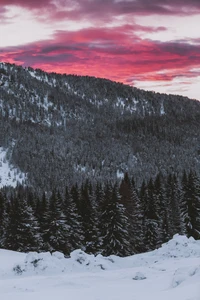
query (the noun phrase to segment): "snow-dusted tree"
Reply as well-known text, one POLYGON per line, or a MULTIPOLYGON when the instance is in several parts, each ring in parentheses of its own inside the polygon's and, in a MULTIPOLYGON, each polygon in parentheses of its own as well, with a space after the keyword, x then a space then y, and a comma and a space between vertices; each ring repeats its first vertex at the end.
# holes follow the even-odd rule
POLYGON ((155 196, 154 185, 154 184, 151 178, 148 184, 146 192, 147 192, 147 201, 145 209, 145 238, 146 250, 152 250, 158 247, 161 243, 161 238, 162 238, 160 225, 159 222, 159 206, 157 197, 155 196))
POLYGON ((121 256, 126 256, 132 254, 128 230, 129 226, 128 219, 125 214, 125 210, 124 206, 120 202, 120 197, 117 185, 115 185, 112 189, 112 185, 107 185, 105 191, 104 199, 104 203, 102 207, 102 214, 100 219, 101 227, 101 249, 102 249, 101 253, 106 256, 113 254, 121 256))
POLYGON ((129 225, 129 230, 130 242, 132 247, 132 251, 135 253, 140 253, 144 251, 145 251, 144 238, 144 221, 143 223, 144 217, 144 211, 143 206, 141 200, 138 195, 135 187, 132 183, 130 188, 131 192, 131 196, 130 200, 129 205, 126 209, 127 217, 128 215, 129 225))
POLYGON ((184 171, 183 174, 181 182, 182 197, 180 203, 180 213, 181 229, 181 233, 188 235, 189 226, 189 222, 188 207, 188 203, 190 196, 190 188, 188 185, 188 177, 186 171, 184 171))
POLYGON ((51 249, 51 247, 49 243, 49 225, 50 219, 49 204, 45 193, 43 193, 41 200, 38 196, 38 199, 35 208, 35 215, 39 223, 39 229, 42 239, 43 243, 42 241, 41 250, 44 251, 50 251, 51 249))
POLYGON ((81 213, 83 227, 84 235, 84 241, 85 251, 88 253, 96 253, 97 251, 98 238, 97 217, 95 209, 96 209, 96 203, 94 197, 95 197, 93 193, 90 185, 87 181, 81 188, 81 197, 80 201, 81 213))
POLYGON ((158 174, 154 182, 154 192, 153 192, 155 200, 154 200, 157 205, 158 211, 157 213, 158 217, 158 223, 160 234, 160 241, 158 242, 158 246, 165 242, 169 240, 170 236, 169 235, 169 216, 168 212, 169 210, 168 205, 168 201, 166 197, 166 191, 165 187, 163 183, 163 178, 161 174, 158 174))
POLYGON ((170 239, 175 233, 180 233, 181 229, 181 222, 180 209, 182 193, 176 176, 171 174, 170 174, 167 179, 166 190, 167 206, 168 212, 168 219, 169 225, 168 223, 169 231, 169 235, 170 239))
POLYGON ((81 218, 78 212, 77 205, 69 192, 67 187, 66 187, 63 205, 63 210, 66 217, 66 234, 65 232, 66 240, 66 249, 68 250, 68 254, 72 251, 79 248, 83 248, 83 244, 84 236, 82 226, 81 218))
POLYGON ((46 233, 45 234, 51 247, 51 251, 60 251, 66 254, 70 253, 67 247, 67 234, 66 217, 63 211, 63 202, 60 193, 54 190, 50 198, 49 211, 49 218, 48 229, 46 229, 46 233))
POLYGON ((128 218, 129 227, 128 229, 130 242, 132 250, 132 253, 142 252, 143 250, 142 244, 143 240, 143 229, 142 227, 143 223, 143 219, 142 208, 141 203, 137 194, 136 187, 135 189, 134 180, 132 183, 129 177, 127 172, 126 172, 120 186, 120 200, 123 205, 124 204, 126 217, 128 218))
POLYGON ((2 195, 4 194, 0 191, 0 248, 4 248, 6 232, 7 228, 8 221, 7 210, 7 200, 6 195, 2 195))
POLYGON ((200 180, 194 172, 190 172, 189 176, 188 177, 188 189, 189 193, 188 202, 188 213, 189 217, 188 230, 188 236, 192 236, 196 239, 200 239, 200 180))
POLYGON ((27 205, 26 200, 22 199, 14 198, 10 206, 9 213, 9 220, 7 228, 5 240, 5 244, 6 248, 13 250, 26 252, 31 251, 37 251, 41 248, 42 240, 39 231, 39 225, 34 215, 31 207, 27 205))

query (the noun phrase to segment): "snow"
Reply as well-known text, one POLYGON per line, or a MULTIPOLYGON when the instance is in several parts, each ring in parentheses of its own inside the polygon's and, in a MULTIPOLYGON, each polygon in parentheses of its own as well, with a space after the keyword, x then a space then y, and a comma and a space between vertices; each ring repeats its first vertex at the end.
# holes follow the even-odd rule
POLYGON ((45 299, 52 300, 56 298, 62 300, 66 299, 75 300, 166 300, 200 300, 200 241, 196 241, 192 238, 189 239, 183 236, 176 235, 172 240, 165 244, 160 249, 150 252, 123 258, 112 255, 108 257, 89 255, 80 250, 76 250, 71 253, 70 258, 65 258, 62 253, 56 252, 52 254, 48 253, 38 253, 34 252, 26 254, 0 249, 0 299, 5 300, 36 300, 45 299))
POLYGON ((124 177, 124 172, 122 172, 119 170, 117 170, 117 174, 116 175, 118 179, 123 179, 124 177))
POLYGON ((162 101, 161 105, 160 112, 161 115, 165 115, 164 105, 162 101))
POLYGON ((4 147, 0 147, 0 188, 4 186, 11 186, 16 187, 17 185, 17 183, 24 184, 22 183, 26 180, 26 176, 24 173, 20 172, 20 170, 16 168, 11 164, 9 163, 8 154, 8 150, 3 148, 4 147))

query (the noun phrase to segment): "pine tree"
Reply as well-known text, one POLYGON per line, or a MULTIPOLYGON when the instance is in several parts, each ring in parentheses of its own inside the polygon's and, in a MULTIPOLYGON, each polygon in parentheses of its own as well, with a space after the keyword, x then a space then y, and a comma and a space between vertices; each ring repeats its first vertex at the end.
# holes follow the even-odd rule
POLYGON ((200 181, 196 174, 192 172, 191 171, 188 177, 188 188, 189 192, 188 203, 189 226, 188 230, 188 234, 189 236, 193 236, 196 239, 200 239, 200 181))
POLYGON ((158 207, 158 218, 159 216, 158 224, 160 232, 160 241, 157 243, 160 245, 165 242, 169 240, 168 225, 167 203, 166 196, 162 181, 162 175, 159 173, 156 177, 155 181, 154 182, 154 193, 155 203, 157 203, 158 207))
POLYGON ((7 209, 7 201, 8 201, 5 194, 4 196, 3 194, 0 190, 0 248, 4 248, 5 239, 8 222, 7 209))
POLYGON ((7 249, 26 252, 31 251, 37 251, 40 249, 42 241, 39 232, 39 226, 37 221, 34 216, 33 211, 31 207, 27 205, 25 199, 20 199, 16 198, 12 200, 11 205, 9 211, 9 221, 6 234, 5 241, 5 245, 7 249))
POLYGON ((42 238, 42 242, 41 249, 43 251, 50 251, 51 249, 51 247, 49 243, 49 229, 50 217, 49 204, 45 193, 44 192, 41 199, 38 197, 36 204, 35 211, 35 215, 39 223, 39 228, 40 234, 42 238))
POLYGON ((189 225, 188 205, 189 197, 189 189, 190 189, 188 185, 188 177, 185 170, 183 173, 181 184, 182 196, 180 204, 180 215, 181 229, 181 233, 184 234, 188 235, 189 225))
POLYGON ((81 218, 78 212, 77 206, 68 190, 66 186, 65 193, 64 201, 63 205, 64 213, 66 217, 66 240, 68 252, 68 254, 72 251, 76 249, 83 248, 83 245, 84 237, 82 225, 81 218))
POLYGON ((98 231, 96 225, 96 217, 94 204, 95 204, 94 196, 92 192, 92 190, 88 182, 86 182, 85 185, 82 185, 81 190, 81 199, 80 203, 81 207, 81 212, 82 220, 84 235, 84 239, 85 251, 88 253, 94 253, 97 251, 97 247, 98 231))
POLYGON ((52 193, 50 200, 49 211, 49 227, 46 231, 46 236, 48 239, 49 244, 51 247, 51 251, 60 251, 64 253, 64 254, 68 254, 69 253, 69 249, 67 247, 67 234, 66 217, 63 211, 63 202, 60 193, 54 190, 52 193))
POLYGON ((147 187, 147 203, 145 209, 145 243, 147 248, 145 249, 150 250, 152 250, 156 248, 160 245, 161 236, 161 232, 159 224, 159 206, 157 200, 158 200, 155 194, 153 181, 151 178, 150 180, 147 187))
POLYGON ((101 246, 102 250, 101 253, 106 256, 113 254, 120 256, 126 256, 131 254, 131 247, 129 239, 128 226, 129 228, 128 219, 125 214, 125 210, 124 206, 120 202, 120 198, 116 184, 113 188, 109 185, 106 186, 105 194, 104 203, 102 207, 102 213, 100 221, 102 225, 101 230, 101 246))
POLYGON ((168 177, 167 181, 167 185, 166 189, 167 195, 169 216, 169 229, 170 239, 174 234, 182 232, 181 231, 181 213, 180 209, 182 193, 176 176, 170 174, 168 177))
POLYGON ((138 196, 135 186, 131 183, 130 190, 131 192, 129 204, 126 209, 126 213, 129 221, 130 226, 129 227, 129 233, 130 241, 132 248, 132 253, 140 253, 144 251, 145 251, 144 238, 144 225, 143 221, 144 217, 144 212, 141 200, 138 196))

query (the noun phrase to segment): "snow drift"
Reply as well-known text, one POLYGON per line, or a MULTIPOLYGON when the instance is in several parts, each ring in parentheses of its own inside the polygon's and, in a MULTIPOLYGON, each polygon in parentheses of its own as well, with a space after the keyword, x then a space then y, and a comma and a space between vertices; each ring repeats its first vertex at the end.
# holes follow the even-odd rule
POLYGON ((0 299, 6 300, 17 299, 46 299, 50 300, 58 296, 63 300, 67 294, 67 299, 74 300, 82 299, 93 300, 120 300, 124 299, 129 300, 147 300, 151 299, 158 300, 200 300, 200 241, 196 241, 192 238, 188 238, 184 236, 175 235, 173 239, 166 243, 159 249, 146 253, 123 258, 118 257, 113 255, 108 257, 89 255, 79 249, 72 252, 69 258, 65 258, 63 254, 58 252, 52 253, 40 253, 32 252, 27 254, 14 252, 6 250, 0 250, 0 299))

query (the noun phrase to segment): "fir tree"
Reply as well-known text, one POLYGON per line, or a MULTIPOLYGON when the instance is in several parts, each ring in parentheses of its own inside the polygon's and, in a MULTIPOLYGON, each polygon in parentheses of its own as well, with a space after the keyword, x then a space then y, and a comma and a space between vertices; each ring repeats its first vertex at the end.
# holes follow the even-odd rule
POLYGON ((182 196, 180 204, 180 213, 181 229, 181 233, 184 234, 188 235, 189 225, 188 205, 189 197, 189 190, 188 181, 188 177, 186 173, 184 170, 181 182, 182 194, 182 196))
POLYGON ((84 239, 85 251, 88 253, 95 253, 97 250, 97 239, 98 233, 96 225, 96 217, 94 209, 95 209, 94 204, 95 203, 92 192, 91 187, 89 190, 89 183, 87 182, 86 181, 85 185, 82 185, 81 190, 81 199, 80 203, 81 207, 81 212, 82 220, 84 235, 84 239))
POLYGON ((148 250, 152 250, 158 247, 160 244, 161 233, 159 225, 159 209, 157 199, 157 197, 155 197, 154 185, 152 179, 150 179, 150 180, 147 187, 147 205, 145 211, 145 241, 147 249, 148 250))
POLYGON ((126 213, 129 221, 130 226, 129 227, 129 235, 133 253, 139 253, 144 251, 145 250, 144 239, 144 226, 143 222, 144 216, 144 212, 143 207, 141 201, 138 196, 135 186, 132 183, 130 187, 130 192, 131 192, 129 204, 126 209, 126 213))
POLYGON ((65 217, 66 215, 66 240, 68 252, 68 254, 72 251, 79 248, 83 249, 84 236, 83 231, 82 225, 81 218, 78 212, 77 206, 68 190, 66 186, 63 206, 65 217))
POLYGON ((105 196, 102 214, 100 221, 102 225, 101 228, 101 240, 102 254, 106 256, 113 254, 120 256, 126 256, 131 254, 131 247, 129 239, 128 226, 129 228, 128 219, 125 214, 125 210, 124 206, 120 202, 120 197, 117 188, 117 184, 113 188, 107 184, 105 192, 105 196))
POLYGON ((50 251, 51 249, 51 247, 49 243, 49 227, 50 219, 49 204, 45 193, 43 193, 42 198, 41 200, 39 197, 38 197, 35 209, 35 215, 39 223, 39 228, 43 243, 42 241, 41 251, 50 251))
POLYGON ((49 211, 49 227, 47 230, 46 234, 48 238, 48 241, 51 247, 51 251, 60 251, 64 253, 64 254, 68 254, 69 253, 69 249, 67 247, 67 231, 68 229, 66 225, 66 217, 63 211, 63 204, 62 199, 60 193, 54 190, 52 193, 50 200, 49 211))
POLYGON ((6 235, 5 242, 6 248, 11 250, 28 252, 29 251, 37 251, 40 249, 42 241, 39 232, 39 226, 37 221, 34 216, 33 211, 31 207, 27 205, 26 201, 23 199, 14 198, 12 201, 9 212, 9 220, 6 235))
POLYGON ((189 236, 193 236, 196 239, 200 239, 200 181, 196 174, 192 172, 190 172, 188 179, 189 195, 190 195, 188 199, 188 207, 189 223, 188 234, 189 236))
POLYGON ((2 195, 4 194, 0 191, 0 248, 4 248, 5 243, 5 239, 8 222, 7 209, 7 201, 6 195, 2 195))

